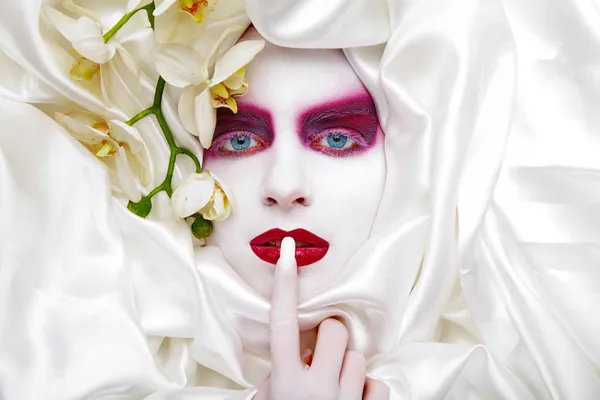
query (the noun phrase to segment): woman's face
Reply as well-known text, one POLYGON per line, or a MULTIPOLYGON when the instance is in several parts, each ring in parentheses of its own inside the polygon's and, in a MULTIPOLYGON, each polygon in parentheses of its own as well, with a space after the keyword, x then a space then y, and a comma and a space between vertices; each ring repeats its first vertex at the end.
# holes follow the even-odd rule
POLYGON ((382 193, 385 177, 385 163, 382 134, 380 130, 373 101, 341 52, 337 50, 308 50, 286 49, 269 44, 247 68, 249 91, 245 97, 238 97, 239 112, 235 114, 226 109, 220 109, 213 144, 205 156, 204 167, 212 172, 233 192, 237 207, 228 219, 216 223, 208 243, 220 247, 226 259, 243 280, 265 297, 270 297, 274 265, 278 258, 281 239, 286 236, 293 236, 297 244, 296 257, 299 267, 299 300, 306 300, 330 286, 355 252, 368 239, 382 193))

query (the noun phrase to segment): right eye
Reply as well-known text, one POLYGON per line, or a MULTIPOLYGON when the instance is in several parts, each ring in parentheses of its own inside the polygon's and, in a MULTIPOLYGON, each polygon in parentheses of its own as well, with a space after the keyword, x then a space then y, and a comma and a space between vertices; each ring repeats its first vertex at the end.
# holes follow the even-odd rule
POLYGON ((234 158, 247 156, 256 153, 265 147, 264 142, 255 135, 250 132, 238 132, 240 131, 222 135, 221 136, 216 144, 215 142, 212 147, 216 156, 234 158))

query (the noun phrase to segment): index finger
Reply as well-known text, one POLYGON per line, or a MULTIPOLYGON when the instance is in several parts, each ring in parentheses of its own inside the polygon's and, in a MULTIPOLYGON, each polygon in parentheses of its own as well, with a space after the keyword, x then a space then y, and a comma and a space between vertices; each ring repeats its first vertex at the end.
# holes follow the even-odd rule
POLYGON ((274 371, 291 367, 301 367, 299 344, 299 334, 297 304, 297 266, 295 258, 295 242, 291 237, 285 237, 281 244, 280 257, 275 267, 270 318, 270 347, 274 371))

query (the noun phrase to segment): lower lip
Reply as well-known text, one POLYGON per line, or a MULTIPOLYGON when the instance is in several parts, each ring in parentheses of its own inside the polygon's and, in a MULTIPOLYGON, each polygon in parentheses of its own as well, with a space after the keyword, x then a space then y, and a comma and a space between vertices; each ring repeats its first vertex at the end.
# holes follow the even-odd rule
MULTIPOLYGON (((323 258, 328 251, 328 247, 297 247, 295 250, 295 258, 298 267, 306 266, 315 263, 323 258)), ((276 264, 280 256, 280 248, 272 246, 258 246, 252 245, 251 248, 254 253, 262 260, 272 264, 276 264)))

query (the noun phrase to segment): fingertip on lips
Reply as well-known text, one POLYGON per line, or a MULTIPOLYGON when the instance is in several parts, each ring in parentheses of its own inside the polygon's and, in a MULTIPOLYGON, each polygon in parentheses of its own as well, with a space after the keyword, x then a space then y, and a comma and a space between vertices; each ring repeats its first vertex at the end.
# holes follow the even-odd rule
POLYGON ((298 229, 288 232, 278 229, 272 229, 256 237, 250 241, 250 246, 255 255, 262 260, 271 264, 276 264, 280 258, 282 249, 286 247, 285 244, 291 240, 291 245, 295 247, 294 254, 297 267, 307 266, 320 260, 327 254, 329 247, 329 243, 325 240, 303 229, 298 229), (309 244, 310 248, 301 244, 309 244), (284 239, 289 238, 289 240, 284 239))

